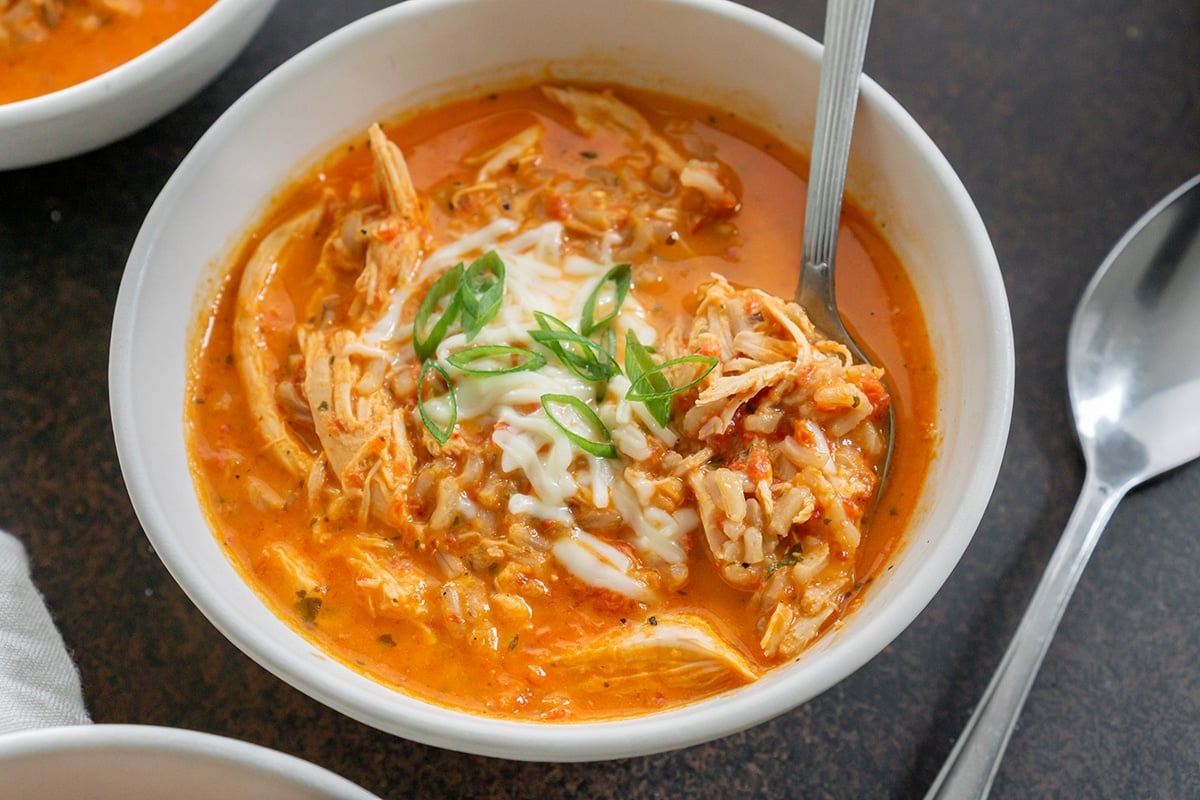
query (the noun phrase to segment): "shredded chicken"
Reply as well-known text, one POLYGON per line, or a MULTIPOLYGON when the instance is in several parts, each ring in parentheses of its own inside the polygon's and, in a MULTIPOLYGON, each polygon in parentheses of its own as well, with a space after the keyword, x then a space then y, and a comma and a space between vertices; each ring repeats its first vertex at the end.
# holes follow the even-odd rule
POLYGON ((368 321, 377 315, 397 285, 412 278, 418 264, 423 242, 424 214, 401 151, 384 133, 380 125, 371 125, 368 132, 376 166, 377 181, 382 188, 385 200, 385 213, 366 225, 367 246, 364 266, 356 284, 368 321))
POLYGON ((633 695, 646 692, 647 679, 700 687, 712 684, 721 685, 731 679, 736 683, 749 683, 758 677, 757 671, 747 659, 728 644, 706 620, 692 614, 661 615, 637 623, 630 621, 560 660, 560 668, 580 672, 580 679, 592 684, 597 691, 633 695))
POLYGON ((364 376, 379 359, 367 357, 367 365, 354 353, 355 335, 345 330, 306 332, 303 343, 307 367, 304 390, 309 401, 315 426, 328 467, 337 479, 340 502, 357 504, 357 517, 364 520, 370 512, 393 525, 404 521, 407 504, 407 489, 414 470, 414 458, 404 410, 380 384, 365 392, 362 387, 364 376))
MULTIPOLYGON (((545 95, 570 113, 573 124, 587 135, 604 129, 620 133, 623 153, 606 164, 596 163, 575 174, 559 174, 539 168, 544 129, 534 124, 472 160, 479 169, 475 183, 451 187, 445 202, 477 227, 503 214, 519 218, 535 213, 558 220, 588 243, 589 253, 616 261, 639 260, 658 249, 675 245, 679 233, 723 224, 739 206, 732 179, 716 161, 698 154, 685 154, 661 136, 639 112, 607 91, 593 91, 576 88, 544 87, 545 95)), ((600 162, 600 153, 586 155, 600 162)))
POLYGON ((883 440, 878 431, 887 400, 881 386, 882 369, 852 362, 846 348, 819 335, 799 306, 754 289, 737 290, 719 276, 705 288, 685 351, 718 355, 718 366, 698 385, 695 401, 683 418, 683 432, 711 448, 714 458, 687 474, 698 505, 710 556, 728 582, 756 592, 764 615, 762 646, 766 654, 792 656, 802 650, 841 605, 853 584, 855 556, 861 536, 859 525, 879 481, 872 465, 883 440), (824 557, 814 561, 812 547, 823 548, 824 557))
MULTIPOLYGON (((537 401, 512 402, 529 414, 460 422, 452 437, 437 439, 418 409, 418 368, 411 333, 414 304, 444 270, 428 270, 429 220, 399 148, 375 124, 368 130, 379 202, 324 199, 267 234, 246 266, 236 299, 235 358, 262 444, 301 486, 313 513, 313 535, 336 544, 339 525, 348 519, 372 532, 333 546, 355 577, 355 588, 375 616, 406 618, 432 638, 435 628, 495 657, 538 624, 533 606, 548 593, 575 585, 623 614, 687 584, 691 529, 725 581, 745 594, 758 617, 761 653, 768 659, 792 658, 830 623, 851 589, 861 521, 876 488, 880 421, 887 402, 878 368, 853 363, 847 350, 817 333, 800 307, 760 291, 736 288, 718 275, 702 289, 691 330, 668 338, 658 358, 712 357, 716 366, 673 403, 674 421, 665 426, 644 410, 602 410, 617 442, 614 461, 569 452, 563 464, 551 463, 552 445, 539 445, 540 479, 519 471, 513 455, 520 442, 558 434, 532 418, 537 401), (335 285, 337 274, 353 276, 353 297, 321 292, 295 325, 286 360, 278 358, 279 315, 272 301, 277 266, 294 246, 320 239, 314 285, 335 285), (585 472, 581 487, 559 506, 547 508, 536 483, 554 484, 564 471, 585 472)), ((581 131, 620 136, 625 154, 574 176, 540 168, 544 128, 534 124, 467 159, 477 180, 445 187, 438 201, 462 237, 525 217, 555 220, 573 239, 555 245, 605 263, 649 258, 672 231, 725 222, 739 205, 733 182, 717 161, 674 144, 612 93, 550 87, 545 92, 581 131)), ((696 686, 754 680, 759 670, 710 623, 693 614, 669 614, 639 627, 625 625, 586 641, 557 663, 619 692, 652 672, 661 680, 696 686)), ((320 578, 289 549, 269 554, 308 597, 322 594, 320 578)), ((253 500, 261 506, 286 500, 259 487, 253 500)), ((621 397, 630 384, 623 378, 607 390, 621 397)))
POLYGON ((312 468, 314 455, 288 422, 286 412, 279 400, 279 386, 288 385, 285 365, 277 363, 267 340, 268 332, 286 323, 278 316, 277 309, 267 304, 268 284, 288 247, 314 235, 326 212, 323 204, 302 213, 274 229, 258 246, 248 262, 239 284, 234 326, 234 355, 251 410, 264 443, 278 462, 296 477, 306 476, 312 468))

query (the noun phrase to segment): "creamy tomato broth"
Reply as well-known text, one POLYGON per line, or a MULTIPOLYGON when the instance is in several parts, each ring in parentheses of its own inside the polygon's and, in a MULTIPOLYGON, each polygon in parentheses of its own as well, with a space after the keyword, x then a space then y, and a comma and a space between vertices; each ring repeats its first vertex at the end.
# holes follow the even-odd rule
POLYGON ((888 371, 851 363, 845 349, 821 337, 789 297, 796 272, 803 205, 802 159, 734 115, 620 87, 523 87, 423 112, 348 144, 287 191, 248 236, 198 329, 186 416, 192 464, 203 505, 232 561, 281 617, 343 662, 403 692, 471 712, 535 720, 590 720, 677 706, 748 683, 798 654, 841 619, 898 546, 919 494, 933 446, 935 369, 920 309, 902 268, 866 217, 850 208, 839 245, 840 286, 852 323, 888 371), (887 404, 895 409, 896 448, 887 483, 877 498, 887 404))
POLYGON ((0 84, 0 103, 14 102, 58 91, 97 76, 136 57, 185 27, 213 4, 216 0, 0 0, 0 70, 5 78, 0 84))

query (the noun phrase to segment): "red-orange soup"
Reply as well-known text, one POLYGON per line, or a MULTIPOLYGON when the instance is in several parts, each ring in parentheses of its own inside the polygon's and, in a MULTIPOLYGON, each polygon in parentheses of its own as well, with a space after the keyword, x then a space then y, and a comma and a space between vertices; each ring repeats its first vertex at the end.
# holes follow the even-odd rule
POLYGON ((342 662, 402 691, 441 705, 507 718, 578 721, 635 715, 692 702, 736 687, 793 658, 842 619, 902 542, 934 448, 936 368, 917 299, 901 265, 866 215, 848 208, 839 243, 839 293, 852 325, 887 373, 850 364, 790 306, 804 202, 803 159, 734 115, 623 87, 534 87, 504 91, 413 115, 344 147, 285 190, 236 255, 214 301, 198 324, 186 419, 193 471, 206 513, 234 564, 279 616, 342 662), (511 349, 473 363, 498 368, 537 358, 496 404, 474 411, 502 378, 466 372, 453 359, 481 342, 511 349), (631 330, 650 366, 681 357, 664 375, 667 396, 635 401, 631 330), (542 278, 521 273, 547 247, 534 266, 571 264, 575 300, 555 301, 542 278), (463 304, 476 303, 501 282, 505 305, 471 340, 463 304), (616 367, 595 383, 567 374, 569 356, 583 354, 589 368, 609 360, 577 342, 578 335, 613 354, 616 367), (888 402, 894 411, 895 448, 886 485, 875 495, 888 402), (541 405, 520 392, 542 384, 573 387, 592 419, 544 389, 541 405), (549 312, 562 319, 567 339, 523 333, 549 312), (508 272, 469 269, 491 247, 508 272), (591 317, 614 320, 587 332, 583 295, 592 298, 591 317), (440 319, 451 322, 440 343, 428 344, 440 319), (552 417, 584 442, 558 436, 552 417), (532 229, 541 245, 513 244, 532 229), (622 274, 632 288, 618 300, 622 274))
POLYGON ((202 14, 216 0, 0 0, 0 73, 5 77, 0 83, 0 104, 24 100, 57 91, 95 77, 133 59, 175 34, 202 14))

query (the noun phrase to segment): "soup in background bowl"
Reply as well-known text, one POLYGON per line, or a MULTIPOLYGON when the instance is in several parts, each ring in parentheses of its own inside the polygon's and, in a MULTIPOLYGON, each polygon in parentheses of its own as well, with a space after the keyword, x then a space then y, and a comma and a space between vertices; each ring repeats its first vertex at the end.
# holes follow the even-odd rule
POLYGON ((111 143, 143 127, 187 100, 226 67, 257 32, 276 0, 188 0, 176 4, 144 0, 9 0, 0 4, 0 57, 5 63, 5 81, 0 90, 0 169, 28 167, 76 155, 111 143))
MULTIPOLYGON (((366 147, 363 133, 377 121, 392 122, 404 152, 404 121, 419 112, 541 84, 620 98, 638 108, 652 107, 656 97, 680 98, 728 113, 739 133, 806 153, 816 93, 819 46, 789 27, 730 3, 632 1, 564 5, 531 0, 503 4, 414 1, 371 16, 327 38, 282 67, 239 101, 197 145, 155 203, 131 255, 114 322, 111 379, 114 424, 123 470, 139 516, 167 567, 205 614, 239 647, 285 680, 331 706, 378 728, 431 744, 484 754, 526 759, 577 760, 643 754, 705 741, 758 723, 814 696, 864 664, 910 623, 949 574, 978 524, 998 470, 1011 409, 1012 341, 1004 294, 987 234, 956 176, 922 132, 876 85, 865 81, 848 184, 855 211, 849 215, 887 269, 903 264, 902 290, 916 297, 913 336, 928 348, 936 384, 904 371, 922 365, 890 352, 895 379, 914 398, 931 389, 925 418, 901 407, 896 424, 922 428, 915 463, 899 458, 883 491, 912 490, 900 503, 907 521, 891 556, 855 583, 850 612, 811 644, 807 638, 778 661, 750 664, 751 678, 667 702, 606 710, 573 722, 571 714, 532 718, 389 684, 365 674, 356 657, 328 657, 328 646, 305 630, 330 609, 307 593, 298 604, 265 599, 250 563, 235 565, 227 531, 214 535, 211 485, 193 482, 183 410, 197 395, 189 377, 195 353, 194 325, 221 295, 247 236, 300 178, 339 174, 329 153, 352 142, 361 152, 383 153, 396 144, 380 129, 366 147), (437 56, 449 41, 460 55, 448 61, 437 56), (720 36, 719 53, 693 46, 720 36)), ((764 561, 739 557, 713 560, 727 584, 748 577, 762 584, 799 554, 781 551, 764 561)), ((661 579, 617 569, 643 588, 626 583, 625 619, 655 626, 639 592, 661 579)), ((422 412, 416 435, 451 433, 442 399, 429 395, 422 412)), ((407 314, 426 296, 439 300, 433 281, 451 265, 402 283, 414 292, 407 314)), ((362 519, 382 519, 368 491, 358 493, 362 519)), ((742 655, 765 643, 761 628, 732 647, 742 655)), ((332 433, 315 405, 313 439, 332 433)), ((849 310, 868 332, 869 302, 849 310)), ((668 661, 666 648, 648 660, 650 673, 668 661)), ((593 288, 616 283, 601 270, 592 275, 593 288)), ((354 300, 328 309, 330 319, 344 317, 354 300)), ((708 187, 710 200, 721 193, 693 174, 690 188, 708 187)), ((717 170, 716 181, 741 190, 736 179, 717 170)), ((379 220, 363 217, 364 229, 377 233, 379 220)), ((611 567, 625 556, 611 554, 599 559, 611 567)), ((839 292, 854 295, 854 282, 843 280, 839 292)), ((767 288, 786 296, 787 279, 767 288)), ((310 355, 303 370, 328 362, 310 355)), ((281 493, 259 492, 264 506, 281 493)), ((378 191, 371 170, 361 183, 378 191)), ((410 150, 420 184, 420 154, 410 150)), ((445 315, 447 293, 432 313, 445 315)), ((717 214, 711 226, 738 219, 717 214)), ((584 539, 592 555, 608 552, 584 539)), ((325 457, 334 473, 347 466, 325 457)), ((316 390, 300 378, 301 395, 316 390)), ((795 274, 786 262, 775 271, 795 274)))
POLYGON ((0 12, 0 49, 6 65, 6 82, 0 89, 0 105, 43 95, 75 85, 131 60, 182 29, 213 4, 213 0, 188 0, 168 5, 144 4, 139 0, 85 0, 65 1, 7 0, 0 12))

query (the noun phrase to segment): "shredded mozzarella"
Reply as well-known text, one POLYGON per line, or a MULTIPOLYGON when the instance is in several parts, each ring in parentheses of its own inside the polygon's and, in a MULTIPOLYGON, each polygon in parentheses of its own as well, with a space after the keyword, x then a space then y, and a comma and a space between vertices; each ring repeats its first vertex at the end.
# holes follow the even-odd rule
POLYGON ((699 521, 697 515, 689 510, 683 509, 672 514, 655 507, 645 507, 640 503, 636 492, 622 475, 622 480, 613 483, 614 505, 626 523, 630 525, 635 534, 633 543, 640 553, 652 554, 669 563, 679 563, 685 561, 686 553, 683 547, 683 539, 689 531, 695 528, 699 521))
POLYGON ((573 575, 591 586, 607 589, 635 600, 646 601, 652 599, 652 590, 628 572, 634 564, 624 553, 585 531, 576 529, 570 535, 561 537, 552 545, 552 551, 556 559, 573 575))
POLYGON ((506 408, 502 413, 492 440, 502 449, 501 468, 507 472, 521 471, 529 481, 539 501, 553 508, 559 507, 576 494, 579 487, 576 477, 570 468, 576 454, 572 444, 543 413, 522 414, 506 408))
MULTIPOLYGON (((589 504, 597 508, 615 507, 635 534, 631 542, 641 556, 678 564, 685 559, 684 537, 699 524, 698 517, 688 510, 672 514, 651 505, 647 487, 630 485, 626 465, 652 457, 651 436, 671 447, 677 435, 655 421, 642 403, 625 399, 630 383, 624 375, 613 376, 603 397, 597 401, 595 387, 552 359, 539 370, 481 376, 457 370, 445 359, 455 352, 477 345, 506 345, 538 349, 528 332, 538 327, 534 311, 551 314, 577 330, 588 297, 612 265, 563 253, 563 226, 553 222, 520 232, 514 220, 502 218, 430 254, 423 263, 420 282, 494 249, 505 264, 504 296, 498 314, 469 342, 463 331, 445 336, 435 354, 455 384, 458 419, 493 429, 492 440, 501 451, 500 468, 507 473, 519 473, 528 481, 531 491, 510 496, 508 511, 567 524, 573 533, 559 538, 551 548, 557 560, 581 581, 640 600, 648 597, 651 590, 627 574, 632 565, 626 555, 576 527, 569 502, 586 489, 589 504), (581 452, 541 407, 541 396, 548 394, 570 395, 593 407, 611 434, 619 456, 611 460, 581 452)), ((632 329, 643 344, 651 347, 658 337, 639 302, 627 296, 613 325, 619 341, 632 329)), ((401 343, 411 340, 411 330, 397 328, 398 311, 389 310, 369 341, 401 343)), ((444 425, 450 412, 443 398, 425 401, 426 411, 444 425)), ((407 298, 392 298, 396 310, 407 298)))

